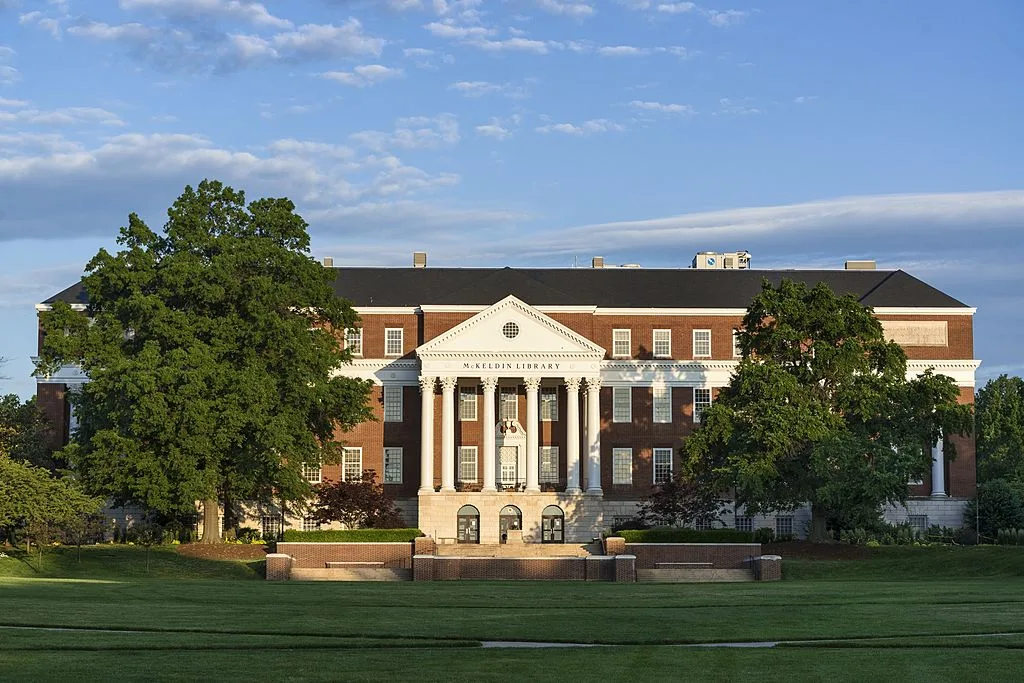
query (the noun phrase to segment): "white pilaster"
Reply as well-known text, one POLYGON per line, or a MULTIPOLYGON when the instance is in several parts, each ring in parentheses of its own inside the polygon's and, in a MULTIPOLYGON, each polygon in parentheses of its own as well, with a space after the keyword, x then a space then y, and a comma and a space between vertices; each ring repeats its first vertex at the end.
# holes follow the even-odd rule
POLYGON ((433 467, 434 457, 433 445, 434 441, 434 391, 436 383, 436 377, 430 376, 420 376, 419 381, 421 393, 421 482, 419 494, 434 493, 433 467))
POLYGON ((588 456, 587 481, 587 494, 603 495, 601 484, 600 405, 600 390, 601 382, 599 377, 587 378, 587 442, 588 456))
POLYGON ((454 400, 457 377, 441 377, 442 389, 442 470, 441 477, 442 483, 441 492, 451 492, 455 490, 454 484, 455 478, 455 449, 454 400))
POLYGON ((526 388, 527 400, 526 404, 527 416, 526 435, 527 439, 526 454, 526 492, 539 492, 539 397, 540 377, 529 377, 524 380, 526 388))
POLYGON ((931 497, 946 497, 945 486, 945 464, 943 439, 941 435, 932 448, 932 488, 931 497))
POLYGON ((567 391, 566 408, 566 451, 567 493, 580 493, 580 473, 579 448, 581 436, 579 414, 579 391, 581 382, 581 378, 572 377, 564 379, 567 391))
POLYGON ((495 428, 496 424, 495 393, 497 385, 497 378, 491 377, 482 378, 481 384, 483 389, 483 412, 481 425, 483 434, 483 484, 482 491, 487 492, 496 492, 496 439, 495 428))

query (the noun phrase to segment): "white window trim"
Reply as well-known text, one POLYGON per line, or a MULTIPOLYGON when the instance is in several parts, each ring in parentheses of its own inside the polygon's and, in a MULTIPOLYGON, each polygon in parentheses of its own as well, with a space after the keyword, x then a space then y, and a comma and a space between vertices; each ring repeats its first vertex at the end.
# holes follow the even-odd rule
POLYGON ((301 523, 302 531, 316 531, 321 529, 321 523, 312 517, 302 517, 301 523))
POLYGON ((553 422, 558 421, 559 398, 557 387, 541 387, 539 394, 539 405, 540 421, 545 422, 553 422), (552 414, 546 418, 543 414, 543 406, 545 405, 544 396, 546 395, 554 397, 553 404, 552 414))
POLYGON ((713 392, 710 387, 695 387, 693 390, 693 421, 695 425, 701 422, 701 414, 698 410, 697 391, 708 391, 708 401, 703 407, 705 410, 713 404, 714 400, 713 392))
POLYGON ((632 485, 633 481, 633 448, 612 448, 612 485, 632 485), (623 456, 628 454, 629 470, 629 481, 622 481, 616 480, 616 456, 623 456))
POLYGON ((559 456, 559 450, 558 446, 540 446, 538 473, 539 483, 558 483, 559 479, 559 467, 560 463, 559 456), (545 453, 553 454, 554 458, 554 471, 552 476, 546 478, 543 474, 543 466, 545 453))
POLYGON ((363 466, 363 458, 362 447, 345 447, 343 451, 340 472, 341 481, 360 481, 362 476, 363 466), (358 473, 356 479, 350 479, 346 474, 346 467, 349 456, 354 454, 358 456, 358 473))
POLYGON ((311 484, 317 484, 322 482, 322 466, 317 465, 315 469, 315 474, 312 474, 313 470, 312 466, 303 463, 302 470, 303 477, 311 484))
POLYGON ((463 386, 459 387, 458 398, 458 420, 468 422, 478 420, 478 395, 474 386, 463 386), (472 417, 463 415, 463 407, 472 403, 472 417), (463 398, 465 397, 471 397, 471 401, 463 398))
POLYGON ((511 416, 506 416, 504 419, 518 420, 518 387, 514 386, 504 386, 499 388, 499 394, 498 398, 499 402, 498 409, 499 417, 501 417, 504 403, 503 398, 504 395, 511 395, 514 397, 514 401, 510 402, 511 407, 513 408, 511 416))
POLYGON ((382 386, 383 417, 384 422, 404 422, 404 394, 403 387, 399 385, 386 385, 382 386), (389 417, 387 408, 389 395, 393 396, 397 396, 397 415, 393 414, 389 417))
POLYGON ((477 446, 458 446, 458 460, 457 467, 458 481, 464 483, 477 483, 479 479, 479 455, 477 446), (472 479, 463 478, 463 455, 473 454, 474 474, 472 479))
POLYGON ((632 386, 616 386, 612 388, 613 395, 612 398, 612 421, 615 423, 627 424, 632 422, 632 386), (626 404, 628 412, 628 419, 618 419, 618 415, 616 409, 616 405, 619 401, 618 397, 622 396, 624 393, 626 397, 626 404))
POLYGON ((616 328, 612 330, 612 358, 632 358, 631 329, 616 328), (626 353, 619 353, 616 348, 617 344, 616 336, 624 332, 625 337, 624 341, 627 347, 626 353))
POLYGON ((654 329, 652 332, 652 355, 656 358, 671 358, 672 356, 671 343, 672 329, 654 329), (659 342, 657 338, 659 333, 664 333, 668 338, 662 342, 669 344, 666 352, 660 353, 656 350, 659 342))
POLYGON ((660 384, 655 384, 652 388, 652 422, 658 424, 672 424, 672 386, 660 384), (668 419, 659 419, 658 410, 659 402, 667 402, 667 410, 665 411, 668 419), (664 397, 659 400, 658 395, 659 391, 664 392, 664 397))
POLYGON ((671 481, 673 473, 673 448, 659 448, 653 448, 652 457, 652 484, 658 484, 667 483, 671 481), (663 457, 667 455, 668 461, 668 478, 663 482, 658 481, 658 458, 659 454, 663 457))
POLYGON ((732 332, 732 342, 733 358, 738 359, 742 358, 742 352, 738 344, 738 336, 739 330, 735 328, 732 332))
POLYGON ((385 357, 399 357, 403 355, 404 351, 404 328, 385 328, 384 343, 384 353, 385 357), (389 337, 392 332, 398 332, 398 342, 400 350, 397 352, 388 352, 388 345, 389 337))
POLYGON ((363 353, 363 328, 349 328, 346 332, 346 344, 351 355, 355 357, 362 357, 363 353))
POLYGON ((710 329, 693 329, 692 338, 693 358, 711 358, 713 354, 712 343, 712 333, 710 329), (707 339, 708 351, 706 354, 698 353, 698 333, 707 333, 707 339))
POLYGON ((404 453, 402 447, 384 447, 383 476, 383 483, 388 484, 399 484, 403 483, 404 453), (397 455, 398 463, 398 476, 397 480, 388 480, 388 470, 389 450, 392 458, 397 455))

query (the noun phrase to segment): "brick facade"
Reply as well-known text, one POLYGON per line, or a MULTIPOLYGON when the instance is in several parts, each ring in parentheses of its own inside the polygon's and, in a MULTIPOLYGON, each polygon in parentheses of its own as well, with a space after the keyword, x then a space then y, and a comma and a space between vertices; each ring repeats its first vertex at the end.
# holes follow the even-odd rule
POLYGON ((412 542, 383 543, 302 543, 278 542, 277 553, 288 555, 293 558, 292 568, 326 568, 328 562, 383 563, 383 568, 400 569, 412 569, 412 561, 414 546, 412 542))

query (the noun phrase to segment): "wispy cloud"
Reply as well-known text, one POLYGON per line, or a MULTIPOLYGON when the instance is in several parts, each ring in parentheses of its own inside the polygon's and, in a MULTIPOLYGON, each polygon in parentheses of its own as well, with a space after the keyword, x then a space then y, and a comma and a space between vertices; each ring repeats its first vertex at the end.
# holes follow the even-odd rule
POLYGON ((512 136, 517 129, 521 122, 521 116, 516 114, 506 118, 496 117, 492 117, 487 124, 477 125, 475 129, 478 135, 494 138, 498 140, 504 140, 512 136))
POLYGON ((536 4, 545 11, 552 14, 580 19, 587 18, 595 14, 596 10, 592 5, 585 2, 577 1, 553 0, 536 0, 536 4))
POLYGON ((568 123, 555 123, 537 127, 536 131, 544 134, 557 133, 575 136, 586 136, 599 133, 624 131, 625 127, 621 124, 615 123, 606 119, 591 119, 578 124, 568 123))
POLYGON ((653 111, 668 114, 680 114, 691 115, 696 113, 691 105, 671 103, 663 103, 651 101, 634 100, 630 102, 630 106, 636 109, 648 111, 653 111))
POLYGON ((364 87, 371 86, 390 79, 401 77, 405 74, 402 69, 388 67, 378 64, 356 66, 351 72, 331 71, 318 74, 323 78, 356 87, 364 87))

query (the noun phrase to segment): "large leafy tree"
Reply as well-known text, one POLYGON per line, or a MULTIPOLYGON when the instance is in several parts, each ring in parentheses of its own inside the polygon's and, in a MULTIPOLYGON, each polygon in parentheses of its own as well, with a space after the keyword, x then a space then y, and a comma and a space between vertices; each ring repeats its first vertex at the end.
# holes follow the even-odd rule
POLYGON ((15 393, 0 397, 0 449, 4 450, 11 458, 55 471, 64 464, 53 457, 53 449, 50 445, 50 437, 53 427, 48 423, 34 398, 23 403, 15 393))
POLYGON ((331 273, 310 257, 307 225, 287 199, 266 198, 246 204, 243 192, 206 179, 195 188, 187 187, 170 208, 162 234, 155 233, 134 213, 120 232, 117 254, 101 250, 89 263, 83 283, 89 300, 85 316, 58 302, 42 319, 44 339, 38 373, 45 373, 64 363, 79 363, 91 379, 76 396, 79 430, 67 454, 88 489, 121 503, 134 502, 171 516, 194 511, 196 500, 204 502, 204 542, 219 541, 218 501, 228 506, 241 499, 301 499, 312 493, 301 473, 302 464, 336 460, 335 432, 370 418, 368 382, 336 376, 334 370, 350 358, 336 331, 351 327, 358 318, 350 305, 333 294, 331 273))
MULTIPOLYGON (((777 288, 765 282, 744 317, 739 343, 744 355, 732 380, 703 415, 701 427, 684 443, 685 467, 692 477, 712 482, 718 490, 734 490, 736 500, 753 513, 792 509, 809 502, 812 513, 812 540, 825 540, 827 522, 847 526, 876 519, 880 505, 907 500, 909 480, 923 476, 930 468, 930 446, 944 435, 967 433, 971 427, 971 408, 957 403, 958 388, 950 378, 928 372, 908 382, 906 356, 899 344, 885 340, 880 322, 852 296, 838 296, 822 283, 813 288, 784 279, 777 288)), ((954 456, 953 444, 947 442, 946 454, 954 456)))
POLYGON ((990 381, 976 394, 977 451, 979 479, 984 482, 1002 478, 1024 484, 1024 379, 1003 375, 990 381))

